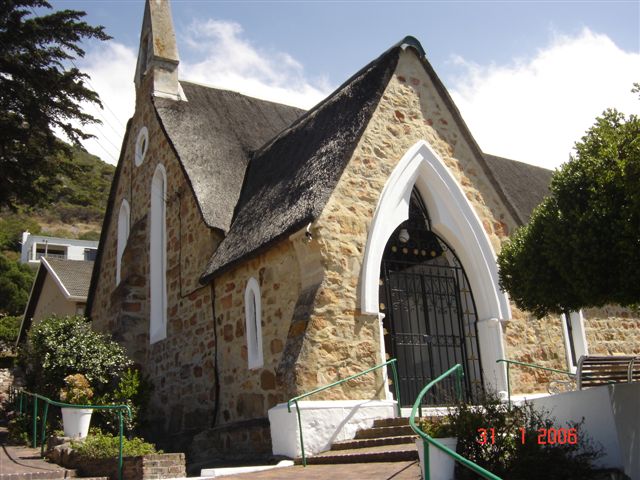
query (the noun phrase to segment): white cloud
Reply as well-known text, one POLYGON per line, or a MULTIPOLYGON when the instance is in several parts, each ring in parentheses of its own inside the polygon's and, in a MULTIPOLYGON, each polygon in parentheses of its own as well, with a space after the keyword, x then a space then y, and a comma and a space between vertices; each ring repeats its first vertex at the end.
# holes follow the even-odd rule
POLYGON ((327 96, 331 92, 328 84, 323 78, 313 82, 306 77, 303 66, 287 53, 270 51, 258 48, 243 36, 242 26, 237 23, 210 19, 193 23, 183 44, 190 50, 183 57, 202 59, 194 62, 180 62, 181 78, 243 93, 255 97, 308 109, 327 96))
POLYGON ((630 93, 633 82, 640 81, 640 54, 626 52, 617 47, 606 35, 597 34, 585 28, 579 35, 573 37, 556 34, 548 46, 540 50, 530 59, 516 61, 509 65, 492 65, 484 66, 468 62, 459 57, 452 59, 466 71, 452 82, 450 92, 476 140, 484 151, 548 168, 553 168, 568 160, 574 144, 594 122, 595 117, 608 107, 614 107, 627 114, 640 112, 640 102, 635 94, 630 93))
POLYGON ((78 65, 83 72, 90 75, 90 87, 98 92, 104 107, 101 111, 96 105, 84 104, 85 111, 102 121, 102 125, 86 125, 83 130, 96 136, 96 138, 82 143, 88 151, 113 164, 117 163, 127 121, 133 114, 135 103, 135 96, 134 77, 137 54, 131 49, 121 44, 111 41, 91 50, 78 65))
MULTIPOLYGON (((256 47, 242 36, 242 27, 237 23, 215 20, 194 22, 187 37, 183 38, 179 74, 180 80, 188 80, 243 93, 255 97, 308 109, 327 96, 331 89, 325 79, 312 82, 306 78, 303 66, 287 53, 267 51, 256 47), (184 58, 197 58, 196 62, 185 61, 184 58)), ((133 113, 135 98, 134 78, 137 51, 112 41, 88 52, 79 67, 91 77, 90 86, 98 92, 105 107, 103 111, 93 105, 85 105, 85 110, 101 120, 104 124, 97 126, 85 126, 84 130, 95 135, 97 139, 83 142, 86 149, 109 163, 117 163, 126 123, 133 113)))

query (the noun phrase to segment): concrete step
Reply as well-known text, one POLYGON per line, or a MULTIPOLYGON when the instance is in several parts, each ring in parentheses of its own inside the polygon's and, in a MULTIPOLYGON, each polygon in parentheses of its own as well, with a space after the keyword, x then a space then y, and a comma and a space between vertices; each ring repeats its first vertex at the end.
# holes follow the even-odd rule
POLYGON ((4 473, 0 474, 0 480, 62 480, 72 478, 77 479, 77 472, 74 470, 66 470, 62 469, 37 471, 30 471, 27 470, 22 472, 4 473))
MULTIPOLYGON (((405 426, 409 425, 409 417, 396 417, 394 418, 375 419, 373 423, 373 427, 380 427, 401 426, 405 426)), ((437 417, 432 416, 428 417, 416 418, 416 422, 417 424, 424 420, 432 421, 440 419, 437 417)))
POLYGON ((356 432, 355 439, 366 439, 399 436, 414 435, 412 428, 408 425, 402 425, 398 426, 374 427, 360 430, 356 432))
MULTIPOLYGON (((414 444, 399 444, 397 445, 386 445, 344 450, 324 452, 316 456, 307 458, 307 464, 337 464, 360 463, 385 462, 391 462, 410 461, 418 459, 418 453, 414 444)), ((301 464, 302 460, 299 458, 295 460, 295 464, 301 464)))
POLYGON ((403 435, 401 436, 383 437, 377 438, 361 439, 357 439, 335 442, 333 444, 331 450, 340 450, 357 449, 385 445, 407 444, 415 442, 416 435, 403 435))
MULTIPOLYGON (((28 466, 23 472, 1 473, 0 474, 0 480, 65 480, 69 479, 78 480, 109 480, 109 477, 80 477, 76 470, 62 469, 35 471, 28 471, 28 466)), ((0 465, 0 472, 2 471, 2 465, 0 465)))

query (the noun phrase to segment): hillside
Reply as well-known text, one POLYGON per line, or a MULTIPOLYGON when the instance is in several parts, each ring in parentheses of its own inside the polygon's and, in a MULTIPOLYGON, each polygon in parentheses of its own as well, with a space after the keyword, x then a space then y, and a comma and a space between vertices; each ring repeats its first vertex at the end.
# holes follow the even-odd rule
POLYGON ((101 159, 74 146, 72 160, 63 160, 69 173, 61 176, 52 196, 53 200, 49 205, 36 209, 30 209, 21 204, 16 205, 16 212, 0 211, 0 250, 19 251, 19 233, 27 229, 33 233, 40 233, 53 236, 94 240, 98 239, 115 167, 102 161, 101 159))
POLYGON ((51 195, 52 200, 48 205, 36 209, 28 208, 23 204, 14 205, 14 211, 5 210, 0 212, 0 348, 4 342, 9 344, 14 341, 24 308, 29 295, 35 272, 32 268, 19 262, 22 232, 28 230, 33 233, 62 237, 98 240, 115 167, 104 162, 97 157, 87 153, 78 148, 74 148, 72 160, 62 159, 65 175, 60 175, 51 195))

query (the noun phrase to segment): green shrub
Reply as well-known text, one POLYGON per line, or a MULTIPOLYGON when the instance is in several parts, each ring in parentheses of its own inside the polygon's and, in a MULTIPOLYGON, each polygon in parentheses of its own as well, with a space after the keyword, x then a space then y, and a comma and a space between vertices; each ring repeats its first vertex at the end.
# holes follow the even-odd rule
POLYGON ((89 230, 79 235, 78 237, 80 240, 84 240, 97 241, 100 239, 100 231, 93 230, 89 230))
POLYGON ((69 375, 79 373, 85 376, 93 388, 96 396, 103 396, 118 385, 121 377, 132 362, 126 357, 123 347, 106 336, 93 331, 87 320, 80 316, 64 317, 53 316, 43 320, 29 331, 25 346, 19 351, 19 361, 25 370, 28 390, 35 391, 53 399, 57 398, 59 390, 65 386, 64 379, 69 375))
POLYGON ((14 347, 16 342, 22 320, 22 316, 17 316, 1 315, 0 313, 0 348, 6 349, 10 349, 14 347))
POLYGON ((31 439, 30 432, 32 432, 32 420, 28 415, 22 414, 18 414, 8 422, 7 427, 9 444, 16 445, 23 445, 30 446, 31 439))
MULTIPOLYGON (((118 458, 119 454, 119 436, 115 435, 96 432, 95 434, 89 435, 83 442, 72 442, 72 448, 81 456, 93 459, 118 458)), ((150 454, 162 453, 162 451, 158 451, 153 444, 146 442, 140 438, 135 438, 131 439, 123 438, 123 457, 139 456, 150 454)))
POLYGON ((21 250, 22 233, 27 230, 34 234, 40 233, 41 228, 37 221, 24 213, 12 213, 2 212, 2 218, 0 218, 0 251, 9 250, 17 252, 21 250))
POLYGON ((441 438, 452 437, 456 436, 456 432, 453 426, 449 422, 446 418, 438 420, 423 420, 419 425, 422 431, 433 438, 441 438))
MULTIPOLYGON (((584 480, 597 478, 593 468, 594 461, 602 455, 602 450, 594 447, 593 443, 582 430, 583 422, 561 426, 546 412, 535 411, 530 403, 522 406, 512 405, 511 409, 494 397, 489 397, 479 407, 461 404, 451 409, 446 419, 458 438, 457 452, 463 456, 502 478, 513 480, 538 480, 542 478, 546 480, 584 480), (576 432, 575 442, 551 445, 540 444, 538 437, 542 429, 561 428, 568 430, 574 427, 576 432), (481 444, 482 429, 484 429, 486 442, 481 444)), ((470 470, 456 463, 456 479, 464 480, 480 478, 470 470)))
MULTIPOLYGON (((152 389, 152 384, 147 379, 143 378, 137 370, 129 368, 122 375, 116 388, 112 391, 95 400, 95 404, 112 404, 129 405, 132 414, 131 418, 123 412, 123 419, 124 425, 127 431, 133 430, 139 427, 145 416, 145 411, 149 401, 152 389)), ((114 410, 100 410, 95 423, 103 429, 113 433, 117 433, 119 428, 118 417, 118 412, 114 410)))
POLYGON ((0 253, 0 312, 9 315, 21 315, 24 311, 29 295, 35 273, 28 265, 22 264, 16 260, 11 260, 5 255, 0 253))

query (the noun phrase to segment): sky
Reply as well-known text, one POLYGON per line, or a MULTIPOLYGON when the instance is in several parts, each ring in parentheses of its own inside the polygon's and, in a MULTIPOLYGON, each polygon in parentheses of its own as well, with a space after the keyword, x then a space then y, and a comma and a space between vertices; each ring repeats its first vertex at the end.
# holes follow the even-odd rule
MULTIPOLYGON (((332 92, 351 75, 407 35, 414 35, 422 44, 433 67, 445 85, 482 151, 553 169, 567 161, 574 145, 606 108, 615 108, 627 114, 640 114, 640 99, 630 91, 634 82, 640 82, 640 0, 622 1, 245 1, 172 0, 172 11, 180 58, 179 78, 308 109, 332 92)), ((90 76, 89 86, 98 92, 106 108, 100 111, 87 105, 87 109, 104 123, 87 129, 98 138, 84 144, 88 151, 116 164, 126 121, 132 116, 135 94, 133 81, 144 5, 142 0, 100 0, 88 1, 52 0, 53 8, 86 10, 88 23, 104 25, 112 41, 85 43, 86 56, 75 63, 90 76)))

